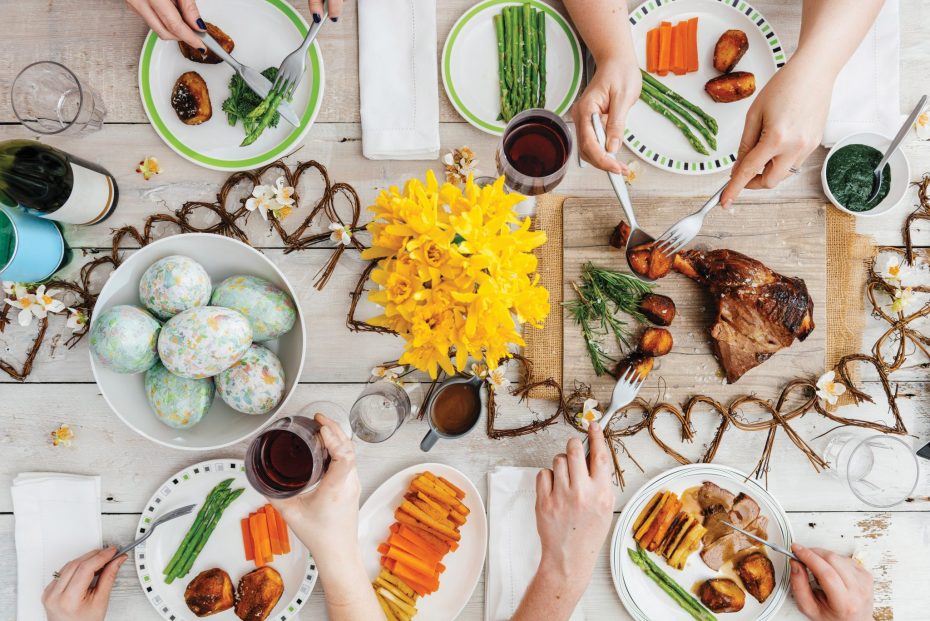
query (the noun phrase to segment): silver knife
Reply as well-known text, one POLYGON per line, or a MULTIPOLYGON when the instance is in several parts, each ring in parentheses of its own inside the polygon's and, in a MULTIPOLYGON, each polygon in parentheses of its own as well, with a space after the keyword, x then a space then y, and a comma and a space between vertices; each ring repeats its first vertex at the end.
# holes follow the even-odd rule
POLYGON ((791 551, 770 542, 731 524, 731 523, 722 520, 719 522, 741 533, 752 540, 756 542, 764 545, 775 551, 787 556, 792 559, 804 565, 791 551))
MULTIPOLYGON (((271 91, 272 83, 258 71, 241 63, 224 50, 220 44, 210 35, 206 32, 198 32, 206 47, 232 67, 236 72, 257 95, 264 99, 271 91)), ((278 106, 277 110, 286 121, 295 127, 300 127, 300 119, 288 102, 282 101, 278 106)))

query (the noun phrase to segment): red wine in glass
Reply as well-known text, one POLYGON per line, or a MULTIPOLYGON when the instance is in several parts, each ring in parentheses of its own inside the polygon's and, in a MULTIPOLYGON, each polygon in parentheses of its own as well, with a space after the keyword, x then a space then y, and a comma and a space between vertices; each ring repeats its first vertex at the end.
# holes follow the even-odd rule
POLYGON ((572 138, 567 126, 561 118, 548 110, 540 109, 529 109, 513 117, 505 129, 497 155, 498 173, 505 176, 506 185, 511 190, 528 195, 536 195, 552 191, 564 178, 572 150, 572 138))

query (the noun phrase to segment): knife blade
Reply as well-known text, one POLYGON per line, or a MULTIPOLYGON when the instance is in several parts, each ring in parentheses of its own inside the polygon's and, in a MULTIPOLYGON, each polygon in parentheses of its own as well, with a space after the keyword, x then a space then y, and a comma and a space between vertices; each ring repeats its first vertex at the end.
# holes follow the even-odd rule
POLYGON ((728 522, 722 520, 719 522, 741 533, 745 536, 756 542, 764 545, 775 551, 787 556, 803 565, 803 563, 790 551, 784 548, 759 537, 728 522))
MULTIPOLYGON (((198 34, 208 49, 214 53, 231 66, 249 87, 260 97, 264 99, 271 91, 272 83, 258 71, 241 63, 223 49, 221 45, 208 32, 199 32, 198 34)), ((300 127, 300 119, 288 102, 283 101, 278 105, 277 110, 286 121, 295 127, 300 127)))

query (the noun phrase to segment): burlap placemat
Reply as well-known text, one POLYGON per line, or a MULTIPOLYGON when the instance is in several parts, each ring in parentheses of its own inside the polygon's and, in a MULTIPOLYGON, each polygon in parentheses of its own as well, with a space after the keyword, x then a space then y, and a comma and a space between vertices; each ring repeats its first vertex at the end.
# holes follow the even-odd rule
MULTIPOLYGON (((542 329, 526 328, 523 335, 525 342, 524 355, 533 363, 533 375, 538 380, 551 378, 563 385, 562 365, 563 343, 562 283, 563 279, 562 206, 566 197, 547 194, 536 197, 536 213, 533 224, 534 228, 545 231, 547 235, 547 243, 533 251, 539 261, 537 270, 540 276, 540 284, 549 291, 551 308, 550 314, 542 329)), ((558 400, 558 392, 548 387, 542 387, 533 391, 533 397, 550 400, 558 400)))

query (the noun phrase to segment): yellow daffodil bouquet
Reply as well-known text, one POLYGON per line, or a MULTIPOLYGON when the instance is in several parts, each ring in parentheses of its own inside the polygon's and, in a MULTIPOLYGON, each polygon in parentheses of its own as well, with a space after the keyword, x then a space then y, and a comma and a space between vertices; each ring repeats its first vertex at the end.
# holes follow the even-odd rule
POLYGON ((532 251, 546 242, 545 232, 530 230, 530 218, 518 219, 513 207, 525 197, 505 192, 503 176, 492 185, 478 187, 470 174, 463 188, 447 182, 440 186, 432 171, 427 171, 425 183, 418 179, 409 179, 402 191, 394 186, 380 193, 372 207, 373 221, 367 226, 373 245, 362 253, 364 259, 379 261, 370 278, 381 287, 369 293, 369 300, 383 307, 383 313, 367 322, 394 331, 405 340, 405 351, 397 362, 414 366, 436 378, 439 367, 449 374, 464 371, 469 359, 483 360, 492 371, 500 360, 510 356, 509 345, 525 345, 519 330, 524 323, 540 328, 550 309, 548 291, 538 284, 537 260, 532 251))

